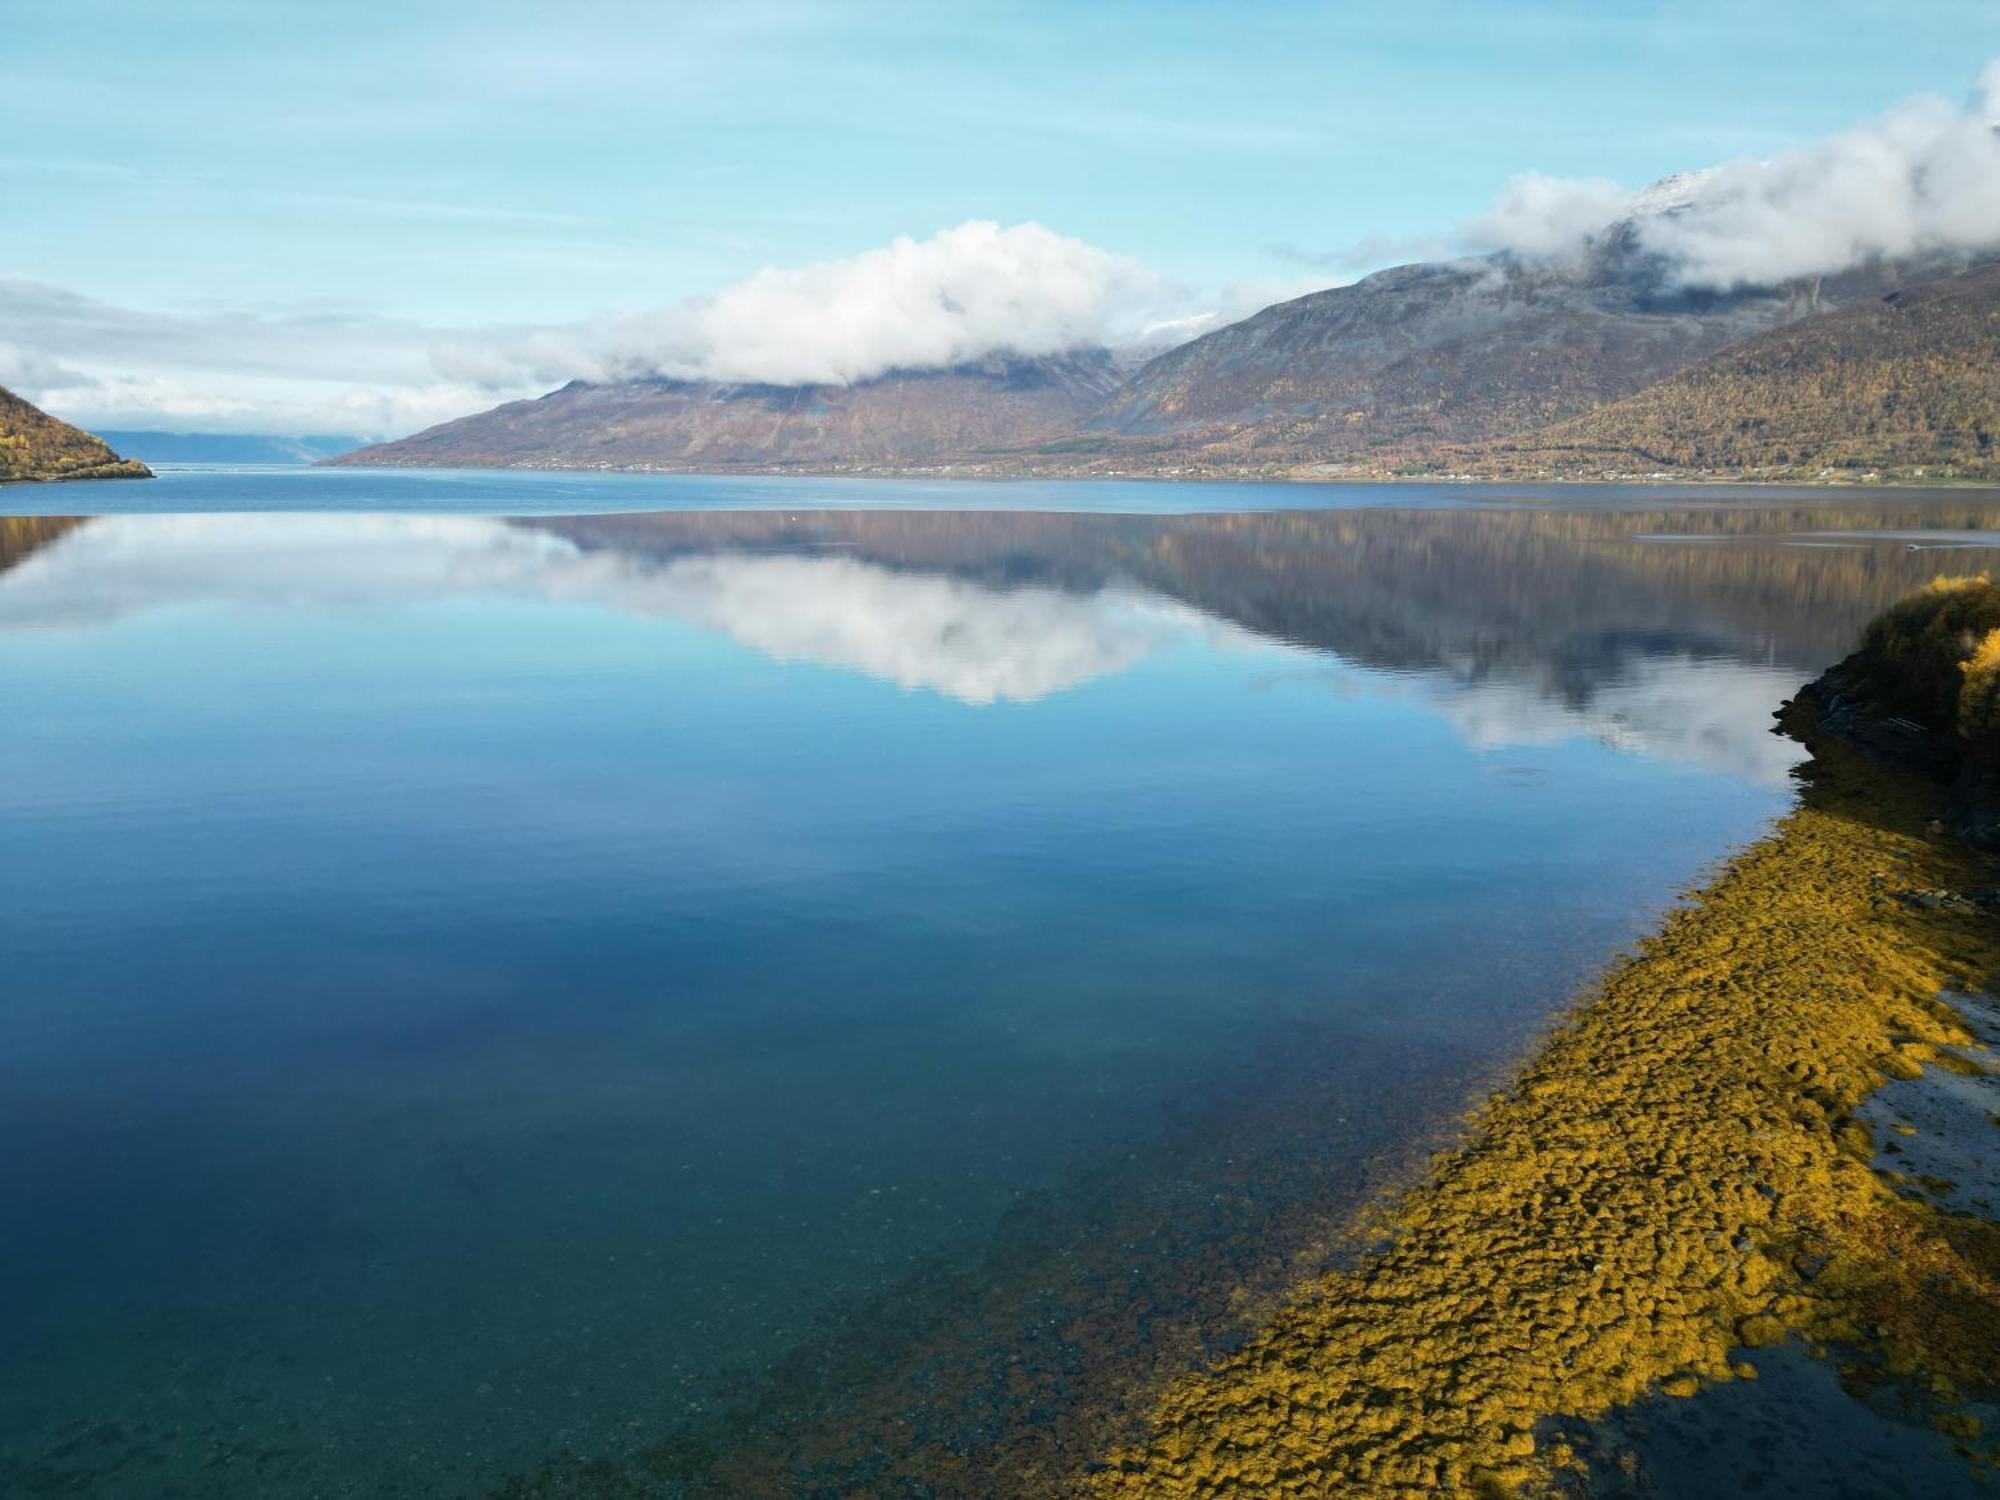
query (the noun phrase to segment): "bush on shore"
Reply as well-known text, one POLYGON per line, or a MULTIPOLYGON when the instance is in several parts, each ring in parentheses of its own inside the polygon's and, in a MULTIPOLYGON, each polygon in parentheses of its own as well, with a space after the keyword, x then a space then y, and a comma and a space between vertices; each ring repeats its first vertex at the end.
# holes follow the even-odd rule
POLYGON ((1932 728, 1956 736, 1966 751, 1982 760, 2000 759, 2000 588, 1986 574, 1967 578, 1939 578, 1919 593, 1898 603, 1873 620, 1864 633, 1860 653, 1862 669, 1885 703, 1932 728))

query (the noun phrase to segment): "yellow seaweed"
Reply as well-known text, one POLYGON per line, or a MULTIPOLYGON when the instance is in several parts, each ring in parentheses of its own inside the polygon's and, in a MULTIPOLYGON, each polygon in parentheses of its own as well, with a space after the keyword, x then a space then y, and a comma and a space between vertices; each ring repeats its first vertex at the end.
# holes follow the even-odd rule
POLYGON ((1239 1353, 1168 1387, 1141 1438, 1111 1455, 1081 1486, 1094 1497, 1506 1494, 1542 1487, 1570 1455, 1536 1445, 1545 1418, 1595 1416, 1655 1392, 1678 1397, 1754 1373, 1734 1352, 1799 1337, 1870 1346, 1887 1372, 1920 1377, 1939 1403, 1941 1428, 1967 1438, 1978 1430, 1954 1405, 1963 1392, 1993 1390, 2000 1365, 2000 1239, 1992 1223, 1947 1215, 1903 1195, 1869 1166, 1874 1143, 1853 1110, 1887 1076, 1908 1077, 1972 1039, 1938 995, 2000 971, 1996 923, 1987 914, 1917 909, 1895 892, 1992 884, 1990 864, 1929 829, 1942 795, 1933 784, 1867 764, 1842 744, 1817 745, 1800 806, 1610 972, 1510 1088, 1487 1102, 1425 1181, 1384 1212, 1389 1248, 1302 1285, 1239 1353))

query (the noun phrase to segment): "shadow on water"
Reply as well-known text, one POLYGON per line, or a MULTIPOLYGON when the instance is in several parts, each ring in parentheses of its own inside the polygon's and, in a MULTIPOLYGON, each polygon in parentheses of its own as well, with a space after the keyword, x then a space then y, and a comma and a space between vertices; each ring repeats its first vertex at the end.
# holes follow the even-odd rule
POLYGON ((1791 1343, 1744 1354, 1757 1376, 1707 1388, 1690 1399, 1656 1398, 1618 1412, 1597 1425, 1564 1430, 1586 1468, 1568 1491, 1591 1500, 1697 1500, 1724 1495, 1793 1500, 1975 1500, 1993 1488, 1968 1466, 1953 1439, 1930 1426, 1930 1413, 1908 1403, 1906 1392, 1891 1387, 1861 1398, 1844 1388, 1834 1365, 1791 1343))

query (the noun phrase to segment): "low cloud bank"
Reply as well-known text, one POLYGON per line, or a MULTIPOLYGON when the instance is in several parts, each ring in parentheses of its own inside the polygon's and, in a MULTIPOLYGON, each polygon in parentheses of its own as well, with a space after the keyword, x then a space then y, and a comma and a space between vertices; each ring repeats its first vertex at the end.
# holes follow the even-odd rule
POLYGON ((1683 285, 1723 289, 1834 274, 1867 264, 1932 252, 1980 253, 2000 248, 2000 59, 1985 67, 1974 104, 1963 109, 1935 96, 1918 96, 1869 121, 1794 151, 1674 177, 1636 194, 1609 180, 1522 176, 1510 183, 1488 213, 1464 228, 1466 242, 1540 260, 1573 255, 1614 223, 1629 217, 1642 248, 1659 255, 1683 285))
POLYGON ((343 309, 210 308, 164 313, 120 306, 44 282, 0 276, 0 383, 87 425, 262 431, 341 430, 391 436, 543 391, 572 379, 611 380, 646 375, 730 383, 850 384, 898 369, 938 369, 1004 356, 1032 358, 1098 347, 1157 350, 1242 312, 1249 287, 1231 287, 1205 304, 1136 261, 1040 226, 973 220, 922 239, 903 237, 859 255, 796 268, 765 268, 716 292, 665 308, 563 324, 444 328, 343 309))
MULTIPOLYGON (((32 278, 0 277, 0 384, 68 419, 92 427, 296 433, 310 431, 385 434, 408 431, 493 405, 497 393, 474 382, 441 378, 426 349, 438 332, 422 324, 344 308, 218 306, 166 312, 124 306, 32 278)), ((506 394, 530 394, 525 384, 506 394)))
POLYGON ((1131 342, 1184 301, 1171 286, 1141 264, 1031 222, 1010 227, 975 219, 922 240, 902 236, 878 250, 798 268, 766 268, 717 292, 662 311, 492 338, 443 342, 434 355, 443 376, 492 383, 519 379, 607 378, 651 374, 692 380, 783 385, 855 383, 898 369, 942 369, 999 355, 1034 357, 1131 342))

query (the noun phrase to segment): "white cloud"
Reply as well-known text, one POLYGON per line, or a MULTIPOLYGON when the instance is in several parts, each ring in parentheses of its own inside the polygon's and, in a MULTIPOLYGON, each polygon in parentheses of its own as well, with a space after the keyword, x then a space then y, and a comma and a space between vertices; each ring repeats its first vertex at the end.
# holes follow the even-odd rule
MULTIPOLYGON (((490 407, 498 400, 495 390, 470 384, 445 382, 423 385, 364 385, 256 376, 233 376, 219 380, 177 376, 119 376, 68 378, 38 387, 31 381, 16 385, 0 375, 0 384, 10 385, 60 417, 93 430, 169 430, 284 434, 331 433, 365 437, 406 433, 490 407)), ((526 388, 515 395, 535 394, 526 388)))
MULTIPOLYGON (((1003 355, 1034 357, 1096 346, 1152 346, 1185 322, 1189 335, 1217 321, 1190 296, 1133 260, 1028 222, 1010 227, 975 219, 921 240, 905 237, 857 256, 791 269, 765 268, 715 293, 660 309, 563 324, 445 328, 343 308, 214 306, 163 312, 121 306, 47 283, 0 275, 0 322, 10 341, 0 352, 0 380, 70 420, 101 427, 173 425, 207 430, 406 432, 579 378, 603 380, 646 374, 725 382, 845 384, 894 370, 938 368, 1003 355)), ((1247 310, 1244 288, 1229 288, 1216 304, 1228 318, 1247 310)))
POLYGON ((1530 173, 1513 178, 1486 214, 1465 227, 1464 236, 1469 242, 1505 249, 1530 258, 1554 258, 1572 253, 1627 210, 1633 195, 1618 183, 1603 178, 1565 179, 1530 173))
POLYGON ((437 330, 407 321, 329 307, 260 308, 225 305, 164 312, 127 307, 28 278, 0 276, 0 384, 85 427, 383 434, 404 432, 490 406, 501 394, 530 394, 530 387, 504 389, 440 377, 426 351, 437 330))
POLYGON ((94 377, 68 367, 40 350, 26 347, 0 339, 0 386, 22 392, 38 392, 67 387, 86 389, 96 384, 94 377))
POLYGON ((1797 150, 1687 175, 1638 195, 1602 179, 1516 178, 1490 212, 1464 231, 1472 242, 1539 259, 1571 253, 1615 220, 1631 213, 1641 244, 1661 257, 1685 285, 1725 288, 1832 274, 1875 261, 1938 251, 1974 253, 2000 248, 2000 61, 1982 71, 1978 102, 1964 110, 1933 96, 1914 97, 1877 118, 1797 150))
POLYGON ((436 352, 437 367, 447 376, 480 380, 606 378, 651 373, 692 380, 789 385, 854 383, 897 369, 942 368, 1004 354, 1032 357, 1129 342, 1167 310, 1184 309, 1184 298, 1141 264, 1030 222, 1010 227, 975 219, 921 240, 901 236, 885 247, 800 268, 765 268, 715 293, 661 311, 442 343, 436 352))
POLYGON ((2000 139, 1981 114, 1960 111, 1939 99, 1916 99, 1880 118, 1814 145, 1767 161, 1734 163, 1717 170, 1685 210, 1651 218, 1641 227, 1645 244, 1667 257, 1689 284, 1720 286, 1759 284, 1840 271, 1878 258, 1896 258, 1933 250, 1977 251, 2000 246, 2000 139))
POLYGON ((118 373, 254 374, 325 379, 335 370, 346 378, 408 383, 437 379, 424 348, 434 332, 420 324, 338 307, 306 305, 273 308, 221 303, 163 312, 126 306, 31 278, 0 275, 0 323, 11 342, 63 363, 95 370, 107 364, 126 367, 118 373))

